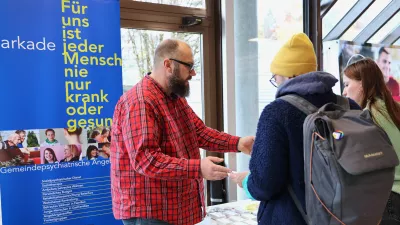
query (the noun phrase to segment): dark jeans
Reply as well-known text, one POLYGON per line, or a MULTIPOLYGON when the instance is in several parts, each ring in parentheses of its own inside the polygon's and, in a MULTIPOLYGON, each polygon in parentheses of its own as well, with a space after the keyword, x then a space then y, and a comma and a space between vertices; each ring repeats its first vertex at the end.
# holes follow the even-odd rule
POLYGON ((381 225, 400 225, 400 194, 393 192, 391 192, 389 199, 386 206, 382 220, 381 225))
POLYGON ((123 220, 123 224, 126 225, 171 225, 168 223, 163 221, 152 219, 134 218, 130 218, 132 219, 123 220))

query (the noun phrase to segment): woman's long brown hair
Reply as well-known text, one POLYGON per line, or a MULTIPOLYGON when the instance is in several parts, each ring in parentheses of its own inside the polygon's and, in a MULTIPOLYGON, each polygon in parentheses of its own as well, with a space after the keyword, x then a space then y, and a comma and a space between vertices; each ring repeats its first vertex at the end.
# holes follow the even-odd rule
POLYGON ((391 119, 399 130, 400 128, 400 106, 393 98, 389 90, 386 86, 384 79, 383 73, 378 66, 373 60, 369 58, 365 58, 347 66, 344 71, 344 74, 350 79, 354 80, 361 81, 363 89, 363 96, 361 104, 362 109, 366 107, 369 100, 371 107, 375 107, 381 114, 385 115, 382 108, 376 107, 376 98, 379 98, 383 100, 386 106, 389 115, 391 119))

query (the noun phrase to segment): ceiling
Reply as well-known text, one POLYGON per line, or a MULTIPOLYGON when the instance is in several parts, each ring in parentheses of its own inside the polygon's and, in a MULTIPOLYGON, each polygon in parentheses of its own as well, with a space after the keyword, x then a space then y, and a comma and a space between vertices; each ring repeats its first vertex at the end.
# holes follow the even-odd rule
POLYGON ((359 43, 383 44, 387 45, 400 44, 400 0, 321 0, 321 18, 322 16, 323 41, 336 40, 338 39, 352 41, 359 43))

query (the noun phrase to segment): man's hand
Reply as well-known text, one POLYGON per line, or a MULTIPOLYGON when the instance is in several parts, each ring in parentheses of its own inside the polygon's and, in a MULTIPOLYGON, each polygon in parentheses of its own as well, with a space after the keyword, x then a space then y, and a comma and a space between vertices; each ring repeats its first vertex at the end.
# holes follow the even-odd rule
POLYGON ((245 178, 248 174, 250 172, 239 172, 237 173, 233 173, 229 175, 231 176, 229 176, 232 180, 234 182, 237 184, 238 184, 239 187, 243 188, 242 183, 245 178))
POLYGON ((238 150, 246 154, 250 155, 251 153, 255 138, 255 136, 248 136, 244 137, 241 137, 239 140, 238 146, 238 150))
POLYGON ((201 160, 201 174, 205 180, 221 180, 227 177, 231 170, 225 167, 218 165, 214 163, 219 163, 223 161, 223 159, 221 158, 209 156, 201 160))

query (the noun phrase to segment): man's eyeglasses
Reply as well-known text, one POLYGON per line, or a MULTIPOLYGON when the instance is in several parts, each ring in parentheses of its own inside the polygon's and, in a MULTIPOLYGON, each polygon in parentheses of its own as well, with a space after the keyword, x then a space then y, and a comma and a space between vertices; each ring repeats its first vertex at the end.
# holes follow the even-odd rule
POLYGON ((271 84, 275 87, 278 87, 278 85, 275 78, 276 75, 273 75, 271 79, 269 80, 271 84))
POLYGON ((187 63, 173 58, 169 58, 169 60, 172 60, 183 65, 184 65, 189 68, 189 72, 192 72, 194 69, 194 64, 190 63, 187 63))

